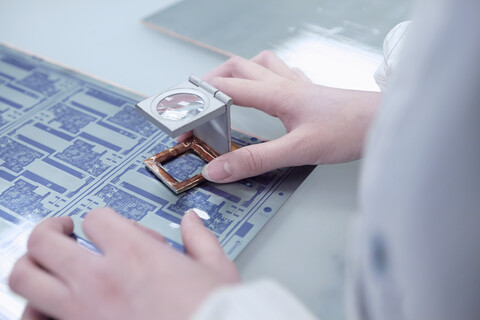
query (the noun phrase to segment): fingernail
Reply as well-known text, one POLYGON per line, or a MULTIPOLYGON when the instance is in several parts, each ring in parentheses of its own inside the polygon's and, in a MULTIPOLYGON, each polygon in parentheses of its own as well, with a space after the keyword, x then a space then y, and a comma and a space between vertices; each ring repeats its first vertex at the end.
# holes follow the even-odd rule
POLYGON ((185 212, 184 217, 187 217, 187 219, 191 219, 193 222, 198 223, 203 223, 198 215, 191 209, 190 209, 185 212))
POLYGON ((220 159, 215 159, 204 167, 202 171, 202 174, 207 180, 212 181, 221 181, 226 179, 230 177, 231 175, 231 171, 228 162, 224 160, 220 159))

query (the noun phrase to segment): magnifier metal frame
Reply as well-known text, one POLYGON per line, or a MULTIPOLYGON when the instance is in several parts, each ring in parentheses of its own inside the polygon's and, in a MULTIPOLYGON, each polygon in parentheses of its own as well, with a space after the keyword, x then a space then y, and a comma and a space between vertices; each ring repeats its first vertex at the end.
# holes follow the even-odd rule
POLYGON ((204 181, 204 177, 200 174, 183 181, 178 181, 162 168, 161 164, 172 158, 176 158, 189 151, 193 151, 205 161, 209 162, 219 155, 231 151, 232 147, 231 139, 230 110, 232 99, 220 91, 196 76, 190 75, 189 80, 181 84, 140 102, 136 106, 138 111, 148 120, 172 137, 176 137, 189 131, 193 131, 193 137, 172 148, 163 151, 143 161, 147 167, 173 191, 178 194, 204 181), (161 116, 157 109, 158 104, 166 98, 177 94, 191 94, 196 95, 204 100, 204 109, 196 114, 173 120, 161 116))

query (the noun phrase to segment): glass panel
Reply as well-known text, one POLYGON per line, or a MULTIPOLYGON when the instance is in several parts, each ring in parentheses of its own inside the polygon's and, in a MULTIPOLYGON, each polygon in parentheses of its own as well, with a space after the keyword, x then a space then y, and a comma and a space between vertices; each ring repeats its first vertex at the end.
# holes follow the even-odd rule
POLYGON ((194 94, 188 93, 179 93, 170 95, 160 101, 157 105, 157 111, 162 118, 169 120, 175 120, 175 121, 187 119, 192 117, 203 111, 205 107, 205 103, 203 99, 199 96, 194 94))

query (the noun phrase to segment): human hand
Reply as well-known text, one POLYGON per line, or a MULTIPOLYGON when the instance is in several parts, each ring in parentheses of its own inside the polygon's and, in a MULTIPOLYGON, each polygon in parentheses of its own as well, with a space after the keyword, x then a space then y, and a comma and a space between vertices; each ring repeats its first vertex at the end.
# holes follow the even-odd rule
POLYGON ((357 160, 361 155, 365 136, 380 101, 381 94, 377 92, 358 91, 333 88, 312 84, 301 71, 289 68, 284 62, 271 52, 265 51, 250 60, 234 57, 204 76, 205 80, 231 97, 236 105, 256 108, 280 119, 286 127, 287 134, 275 140, 255 145, 244 147, 216 158, 205 167, 202 173, 208 180, 223 183, 235 181, 282 167, 316 164, 336 163, 357 160))
POLYGON ((78 245, 69 235, 73 232, 73 221, 68 217, 50 218, 40 223, 34 230, 29 238, 27 254, 20 259, 14 267, 9 280, 12 290, 28 300, 28 305, 24 313, 23 319, 47 319, 47 315, 56 319, 187 319, 209 293, 219 287, 239 282, 239 276, 233 263, 227 259, 215 236, 205 227, 199 217, 192 211, 187 212, 182 219, 181 232, 187 254, 185 255, 170 248, 159 234, 122 217, 109 208, 94 210, 87 215, 83 223, 84 232, 101 251, 102 255, 95 254, 78 245))

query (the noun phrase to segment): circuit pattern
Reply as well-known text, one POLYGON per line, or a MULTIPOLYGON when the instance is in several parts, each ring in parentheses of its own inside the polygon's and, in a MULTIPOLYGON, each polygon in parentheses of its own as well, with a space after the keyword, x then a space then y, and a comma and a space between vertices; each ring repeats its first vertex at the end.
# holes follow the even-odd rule
MULTIPOLYGON (((145 98, 135 94, 4 46, 0 46, 0 228, 13 228, 23 222, 37 222, 44 218, 65 215, 83 217, 94 208, 109 206, 121 214, 163 234, 172 246, 182 251, 182 242, 178 226, 184 213, 194 208, 205 212, 204 223, 218 238, 228 256, 233 260, 260 229, 280 207, 301 181, 288 168, 276 170, 254 178, 223 185, 206 182, 178 196, 164 186, 143 164, 143 160, 175 145, 175 141, 159 130, 137 113, 134 105, 145 98)), ((193 154, 186 154, 174 161, 162 164, 171 175, 181 181, 201 172, 204 162, 193 154)), ((262 142, 258 139, 235 131, 232 138, 236 144, 242 146, 262 142)))

